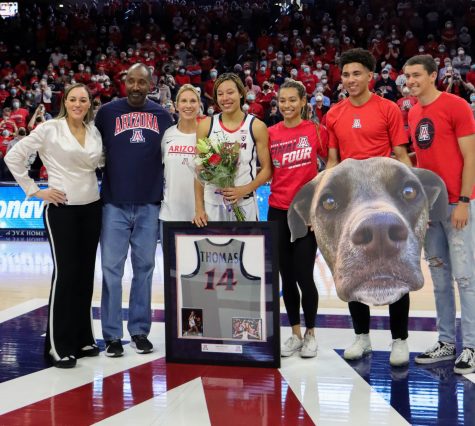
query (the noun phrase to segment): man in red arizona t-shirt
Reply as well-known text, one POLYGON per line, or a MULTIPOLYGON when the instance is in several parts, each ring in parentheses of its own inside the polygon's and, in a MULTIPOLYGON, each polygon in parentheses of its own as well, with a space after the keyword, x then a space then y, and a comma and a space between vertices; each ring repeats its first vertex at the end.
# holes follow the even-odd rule
POLYGON ((455 359, 454 372, 460 374, 467 374, 475 372, 475 277, 473 264, 475 252, 474 234, 475 230, 475 123, 471 109, 465 100, 457 96, 438 90, 435 85, 437 74, 437 65, 430 55, 420 55, 409 58, 404 67, 406 84, 419 101, 409 112, 409 126, 419 167, 428 169, 439 175, 446 184, 450 203, 447 217, 444 221, 430 223, 425 238, 425 254, 428 261, 434 288, 437 314, 438 342, 432 347, 415 358, 416 363, 426 364, 455 359), (456 313, 453 280, 457 283, 460 297, 463 350, 456 359, 456 313))
MULTIPOLYGON (((359 48, 346 51, 340 56, 341 79, 349 97, 332 107, 326 115, 326 123, 329 133, 329 155, 327 168, 331 168, 347 158, 358 159, 365 159, 373 157, 389 157, 393 151, 398 160, 409 166, 412 165, 405 146, 407 139, 399 109, 395 103, 371 93, 369 89, 376 63, 374 56, 369 51, 359 48)), ((389 306, 391 335, 393 339, 390 360, 391 366, 403 366, 409 363, 409 352, 407 343, 408 331, 409 295, 407 294, 389 306)), ((372 351, 369 335, 370 321, 369 305, 353 301, 348 304, 356 336, 354 343, 344 351, 344 358, 348 360, 358 360, 372 351)))

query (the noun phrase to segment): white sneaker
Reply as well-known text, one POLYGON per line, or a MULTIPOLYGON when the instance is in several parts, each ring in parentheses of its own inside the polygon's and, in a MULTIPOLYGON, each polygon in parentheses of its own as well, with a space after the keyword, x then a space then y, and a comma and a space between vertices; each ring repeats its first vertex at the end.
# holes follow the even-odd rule
POLYGON ((307 333, 304 338, 303 344, 302 348, 300 352, 300 356, 303 358, 311 358, 316 356, 317 354, 317 349, 318 347, 317 342, 315 336, 309 333, 307 333))
POLYGON ((409 364, 409 352, 408 345, 406 340, 399 339, 395 339, 392 344, 391 352, 389 362, 390 360, 390 365, 394 367, 398 367, 405 366, 409 364))
POLYGON ((356 335, 355 339, 352 345, 344 351, 344 355, 343 356, 345 360, 356 360, 360 359, 364 356, 372 352, 372 349, 369 334, 360 334, 356 335))
POLYGON ((303 340, 298 337, 298 336, 294 334, 290 337, 289 337, 281 347, 281 356, 283 357, 287 357, 298 351, 302 348, 303 344, 303 340))

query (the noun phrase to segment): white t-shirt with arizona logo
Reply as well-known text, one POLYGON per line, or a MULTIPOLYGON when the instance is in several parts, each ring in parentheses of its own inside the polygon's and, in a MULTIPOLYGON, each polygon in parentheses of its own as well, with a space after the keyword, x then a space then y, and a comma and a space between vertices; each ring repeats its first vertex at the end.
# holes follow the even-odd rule
POLYGON ((191 221, 195 214, 194 191, 194 183, 193 160, 195 155, 196 137, 196 133, 187 134, 183 133, 175 125, 167 129, 162 139, 162 159, 164 166, 164 193, 160 213, 160 219, 166 221, 191 221))

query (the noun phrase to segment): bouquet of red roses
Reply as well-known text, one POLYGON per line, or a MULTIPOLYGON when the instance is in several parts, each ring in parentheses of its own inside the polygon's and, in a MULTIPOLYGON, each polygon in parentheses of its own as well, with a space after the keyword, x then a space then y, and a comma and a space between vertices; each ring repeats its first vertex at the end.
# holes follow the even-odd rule
MULTIPOLYGON (((230 142, 224 134, 218 135, 214 138, 201 138, 197 141, 195 162, 196 166, 195 171, 198 179, 202 182, 208 182, 220 188, 225 188, 233 186, 238 167, 240 150, 240 144, 237 142, 230 142)), ((232 210, 236 217, 237 221, 245 221, 244 211, 235 203, 229 203, 223 198, 224 203, 230 211, 232 210)))

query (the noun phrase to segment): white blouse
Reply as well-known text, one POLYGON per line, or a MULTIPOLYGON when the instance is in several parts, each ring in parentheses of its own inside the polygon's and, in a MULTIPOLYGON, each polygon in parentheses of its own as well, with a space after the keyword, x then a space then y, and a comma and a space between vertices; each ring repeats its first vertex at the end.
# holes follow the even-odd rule
POLYGON ((95 169, 103 165, 102 137, 93 122, 86 125, 86 134, 84 147, 83 148, 71 132, 65 118, 50 120, 41 124, 25 137, 11 148, 5 157, 5 161, 16 180, 29 198, 41 188, 29 177, 25 163, 31 153, 38 152, 48 173, 48 184, 50 188, 56 189, 65 193, 68 205, 82 205, 96 201, 100 198, 97 179, 95 169))

